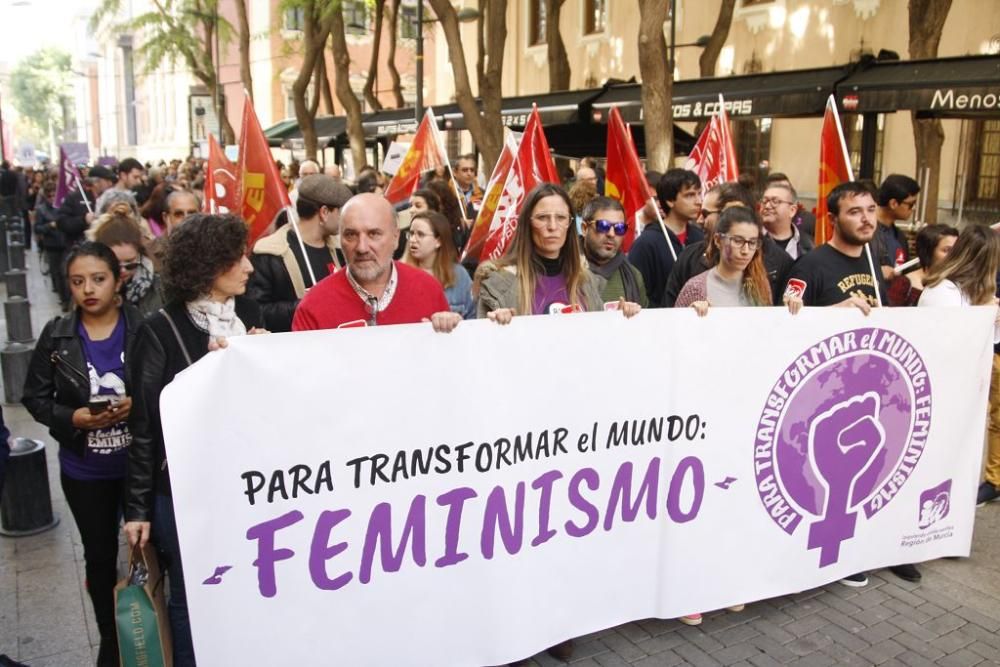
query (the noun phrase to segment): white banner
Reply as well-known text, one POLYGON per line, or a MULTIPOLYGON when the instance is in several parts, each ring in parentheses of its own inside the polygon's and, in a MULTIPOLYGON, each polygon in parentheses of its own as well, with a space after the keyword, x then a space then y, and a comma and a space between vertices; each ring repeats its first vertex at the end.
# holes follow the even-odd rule
POLYGON ((854 309, 806 309, 796 317, 778 308, 714 309, 702 320, 691 310, 649 310, 630 321, 613 312, 547 317, 517 317, 507 328, 485 321, 464 322, 450 335, 434 334, 429 324, 245 337, 184 372, 163 394, 162 411, 198 664, 493 665, 524 657, 569 638, 647 616, 669 618, 804 590, 868 569, 969 553, 984 432, 994 308, 948 309, 879 309, 866 318, 854 309))

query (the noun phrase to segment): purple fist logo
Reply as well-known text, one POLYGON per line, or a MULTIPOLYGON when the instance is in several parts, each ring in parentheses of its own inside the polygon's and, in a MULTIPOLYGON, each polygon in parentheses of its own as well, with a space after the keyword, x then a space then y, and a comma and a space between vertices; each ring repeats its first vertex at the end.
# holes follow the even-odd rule
POLYGON ((758 427, 754 455, 757 489, 770 518, 789 535, 794 534, 804 518, 809 525, 806 548, 819 550, 820 568, 838 562, 842 544, 854 537, 859 514, 870 520, 898 493, 920 459, 930 424, 930 383, 922 360, 911 345, 892 332, 879 329, 859 329, 830 336, 797 357, 777 381, 767 399, 758 427))

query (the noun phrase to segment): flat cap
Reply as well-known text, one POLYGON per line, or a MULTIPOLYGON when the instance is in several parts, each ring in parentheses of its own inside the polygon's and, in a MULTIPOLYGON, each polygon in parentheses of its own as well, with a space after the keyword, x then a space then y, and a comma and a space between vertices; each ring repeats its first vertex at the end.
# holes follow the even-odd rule
POLYGON ((303 177, 300 181, 298 189, 299 197, 315 203, 333 208, 340 208, 354 195, 347 186, 324 174, 315 174, 303 177))
POLYGON ((88 178, 98 178, 112 182, 116 182, 118 177, 107 168, 101 165, 97 165, 90 168, 87 175, 88 178))

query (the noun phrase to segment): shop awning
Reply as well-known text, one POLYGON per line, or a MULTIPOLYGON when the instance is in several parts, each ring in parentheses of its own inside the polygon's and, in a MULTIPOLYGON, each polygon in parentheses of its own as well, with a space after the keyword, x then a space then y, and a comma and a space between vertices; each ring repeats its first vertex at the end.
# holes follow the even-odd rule
MULTIPOLYGON (((330 147, 340 143, 346 143, 346 117, 340 116, 325 116, 316 118, 314 122, 314 128, 317 138, 317 143, 320 148, 330 147)), ((300 150, 304 148, 304 141, 302 131, 296 122, 294 129, 286 133, 280 145, 285 148, 300 150)))
MULTIPOLYGON (((847 75, 850 66, 834 67, 748 75, 675 81, 673 87, 673 113, 675 121, 696 121, 709 118, 715 113, 719 94, 723 95, 727 112, 731 118, 819 116, 823 113, 828 96, 834 92, 836 83, 847 75)), ((607 91, 591 102, 593 122, 606 123, 609 109, 617 105, 625 122, 642 124, 643 118, 640 83, 610 86, 607 91)))
POLYGON ((264 134, 268 141, 270 147, 281 147, 283 141, 291 134, 298 131, 298 124, 296 118, 290 118, 281 121, 274 125, 264 130, 264 134))
POLYGON ((878 113, 900 111, 916 111, 919 116, 942 117, 1000 116, 1000 56, 972 56, 919 61, 876 61, 852 74, 837 85, 837 101, 844 111, 855 113, 878 113))
MULTIPOLYGON (((545 127, 586 123, 590 100, 597 98, 605 89, 599 88, 503 98, 501 108, 501 117, 504 125, 518 130, 523 129, 535 103, 537 104, 541 120, 545 127)), ((441 122, 442 129, 458 130, 467 128, 464 116, 456 103, 435 108, 435 114, 441 122)))

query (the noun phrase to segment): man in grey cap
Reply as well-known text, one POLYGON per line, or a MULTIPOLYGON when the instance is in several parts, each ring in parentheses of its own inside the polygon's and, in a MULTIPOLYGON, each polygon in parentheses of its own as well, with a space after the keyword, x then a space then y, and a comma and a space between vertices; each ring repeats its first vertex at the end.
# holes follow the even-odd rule
POLYGON ((298 228, 301 235, 301 245, 292 224, 286 225, 270 235, 262 238, 255 244, 251 258, 254 270, 249 281, 247 295, 258 302, 263 312, 266 328, 273 332, 290 331, 293 315, 299 302, 309 288, 343 265, 343 258, 337 246, 340 221, 340 209, 352 195, 348 187, 325 175, 316 174, 302 177, 295 206, 299 219, 298 228), (301 251, 305 246, 305 258, 301 251))

